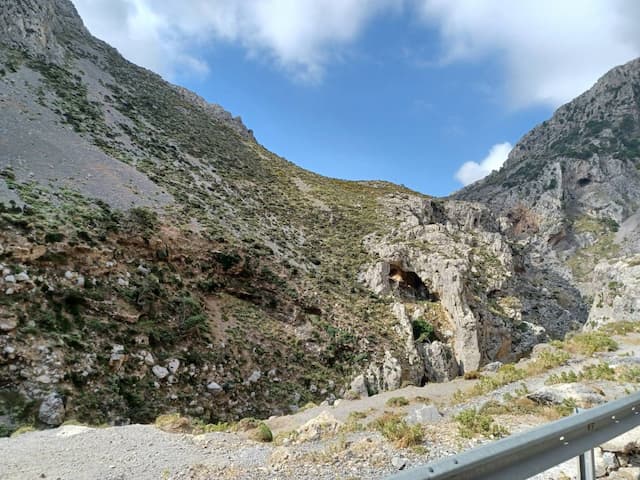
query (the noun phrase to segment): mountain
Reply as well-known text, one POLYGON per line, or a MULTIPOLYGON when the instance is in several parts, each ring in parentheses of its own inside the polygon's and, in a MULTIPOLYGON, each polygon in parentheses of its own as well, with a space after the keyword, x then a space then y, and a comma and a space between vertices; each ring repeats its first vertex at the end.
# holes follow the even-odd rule
MULTIPOLYGON (((521 186, 505 184, 513 165, 522 163, 516 152, 500 173, 450 199, 432 198, 386 182, 353 182, 326 178, 304 170, 263 148, 241 119, 121 57, 116 50, 89 34, 69 0, 5 0, 0 11, 0 398, 0 427, 6 434, 22 423, 63 421, 64 416, 91 423, 149 422, 161 413, 176 411, 210 422, 291 411, 310 401, 331 403, 337 397, 363 396, 409 384, 444 381, 493 361, 515 361, 528 354, 534 345, 584 325, 589 309, 562 258, 546 263, 538 243, 556 252, 573 237, 567 234, 548 247, 553 228, 537 219, 535 193, 525 196, 521 186), (504 209, 481 194, 482 187, 509 201, 504 209), (61 408, 61 415, 47 415, 52 404, 61 408)), ((569 177, 544 170, 557 184, 539 193, 554 204, 573 192, 569 177)), ((583 219, 598 226, 601 239, 629 212, 611 208, 598 217, 583 219)), ((600 177, 588 170, 574 181, 591 178, 582 188, 593 189, 600 177)), ((572 206, 591 196, 576 196, 572 206)), ((562 142, 564 125, 554 136, 562 142)), ((536 131, 524 138, 533 145, 536 131)))
POLYGON ((640 59, 612 69, 589 90, 571 102, 559 108, 552 118, 532 130, 516 145, 502 168, 484 179, 457 192, 452 199, 481 202, 499 216, 510 218, 512 236, 559 272, 564 270, 591 302, 589 325, 595 325, 611 320, 637 320, 637 300, 640 290, 636 284, 640 247, 640 59))

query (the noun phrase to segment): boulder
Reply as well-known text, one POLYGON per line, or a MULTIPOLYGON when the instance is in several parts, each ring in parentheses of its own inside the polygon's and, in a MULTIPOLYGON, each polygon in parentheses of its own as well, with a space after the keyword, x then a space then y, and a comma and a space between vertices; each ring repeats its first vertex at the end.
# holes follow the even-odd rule
POLYGON ((324 437, 333 435, 337 433, 343 424, 327 411, 323 411, 316 417, 310 420, 297 429, 297 433, 296 442, 301 443, 309 441, 318 440, 324 437))
POLYGON ((443 417, 436 407, 432 405, 423 404, 421 405, 417 405, 410 407, 404 420, 409 424, 413 425, 418 424, 431 424, 440 422, 443 417))
POLYGON ((357 397, 368 397, 369 395, 367 383, 363 375, 359 375, 354 378, 350 385, 350 391, 354 392, 357 397))
POLYGON ((423 356, 425 364, 425 374, 428 380, 434 382, 443 382, 452 380, 458 376, 460 368, 452 351, 449 346, 439 341, 436 341, 422 346, 423 356))
POLYGON ((498 371, 503 364, 503 363, 499 361, 495 361, 488 364, 481 368, 481 371, 484 372, 494 373, 498 371))
POLYGON ((573 400, 580 408, 588 408, 605 402, 606 400, 601 391, 591 386, 577 383, 568 383, 549 386, 546 386, 526 396, 539 404, 552 404, 559 405, 566 401, 573 400))
POLYGON ((45 397, 40 406, 38 415, 38 419, 43 423, 49 426, 57 427, 63 423, 65 416, 65 410, 64 399, 58 393, 54 392, 45 397))

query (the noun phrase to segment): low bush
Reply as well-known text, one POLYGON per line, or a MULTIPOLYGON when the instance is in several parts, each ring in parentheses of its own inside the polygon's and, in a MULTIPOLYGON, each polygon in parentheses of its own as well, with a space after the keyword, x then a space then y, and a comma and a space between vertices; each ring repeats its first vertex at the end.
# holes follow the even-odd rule
POLYGON ((380 432, 384 437, 393 442, 394 445, 399 448, 405 448, 421 444, 423 440, 424 436, 422 429, 419 425, 409 426, 401 416, 387 412, 377 419, 372 422, 370 425, 380 432))
POLYGON ((473 408, 462 411, 453 418, 458 424, 458 433, 464 438, 472 438, 479 435, 490 438, 499 438, 509 434, 508 430, 504 427, 496 423, 492 416, 486 413, 481 412, 473 408))

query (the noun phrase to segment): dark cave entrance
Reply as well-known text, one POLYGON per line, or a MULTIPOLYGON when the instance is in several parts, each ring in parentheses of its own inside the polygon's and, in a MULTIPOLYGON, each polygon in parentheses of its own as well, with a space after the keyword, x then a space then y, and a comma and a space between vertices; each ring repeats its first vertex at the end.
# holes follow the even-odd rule
POLYGON ((438 295, 429 291, 429 290, 418 275, 415 272, 403 270, 398 264, 391 264, 389 271, 389 279, 392 289, 402 297, 417 300, 439 301, 438 295))

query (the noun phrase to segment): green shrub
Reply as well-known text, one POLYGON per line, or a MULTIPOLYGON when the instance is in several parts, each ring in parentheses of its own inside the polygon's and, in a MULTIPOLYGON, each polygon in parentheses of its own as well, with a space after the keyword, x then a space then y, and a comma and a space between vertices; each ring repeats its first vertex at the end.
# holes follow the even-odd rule
POLYGON ((435 340, 435 329, 432 325, 422 318, 417 319, 412 321, 413 336, 416 342, 422 343, 427 341, 431 341, 435 340))
POLYGON ((571 352, 587 355, 592 355, 597 352, 608 351, 613 351, 617 350, 618 344, 606 334, 599 332, 583 332, 579 333, 576 333, 565 340, 565 349, 571 352))
POLYGON ((250 434, 250 438, 256 441, 267 443, 273 441, 273 436, 272 432, 268 426, 264 422, 260 422, 257 427, 250 434))
POLYGON ((499 438, 509 434, 508 430, 504 427, 496 423, 491 415, 479 411, 473 408, 462 411, 453 418, 458 424, 458 433, 464 438, 472 438, 479 435, 491 438, 499 438))
POLYGON ((548 377, 545 381, 545 385, 551 385, 563 383, 576 383, 579 379, 577 374, 573 371, 564 371, 557 374, 553 374, 548 377))
POLYGON ((409 401, 404 397, 391 397, 386 401, 386 405, 392 407, 396 407, 405 406, 409 404, 409 401))
POLYGON ((527 374, 525 370, 517 368, 512 364, 502 365, 495 375, 485 376, 481 376, 480 380, 474 386, 470 391, 470 396, 477 396, 485 394, 495 390, 503 386, 525 378, 527 374))
POLYGON ((555 368, 566 363, 566 362, 570 357, 570 353, 560 350, 555 350, 550 349, 544 350, 527 366, 527 373, 533 375, 555 368))
POLYGON ((580 379, 589 380, 614 380, 616 376, 615 372, 607 363, 601 363, 586 366, 580 374, 580 379))
POLYGON ((424 434, 420 425, 409 426, 399 415, 386 412, 379 418, 373 421, 371 425, 398 448, 405 448, 417 445, 423 442, 424 434))
POLYGON ((640 332, 640 322, 628 321, 619 321, 602 325, 598 330, 601 333, 607 335, 625 335, 629 333, 640 332))

